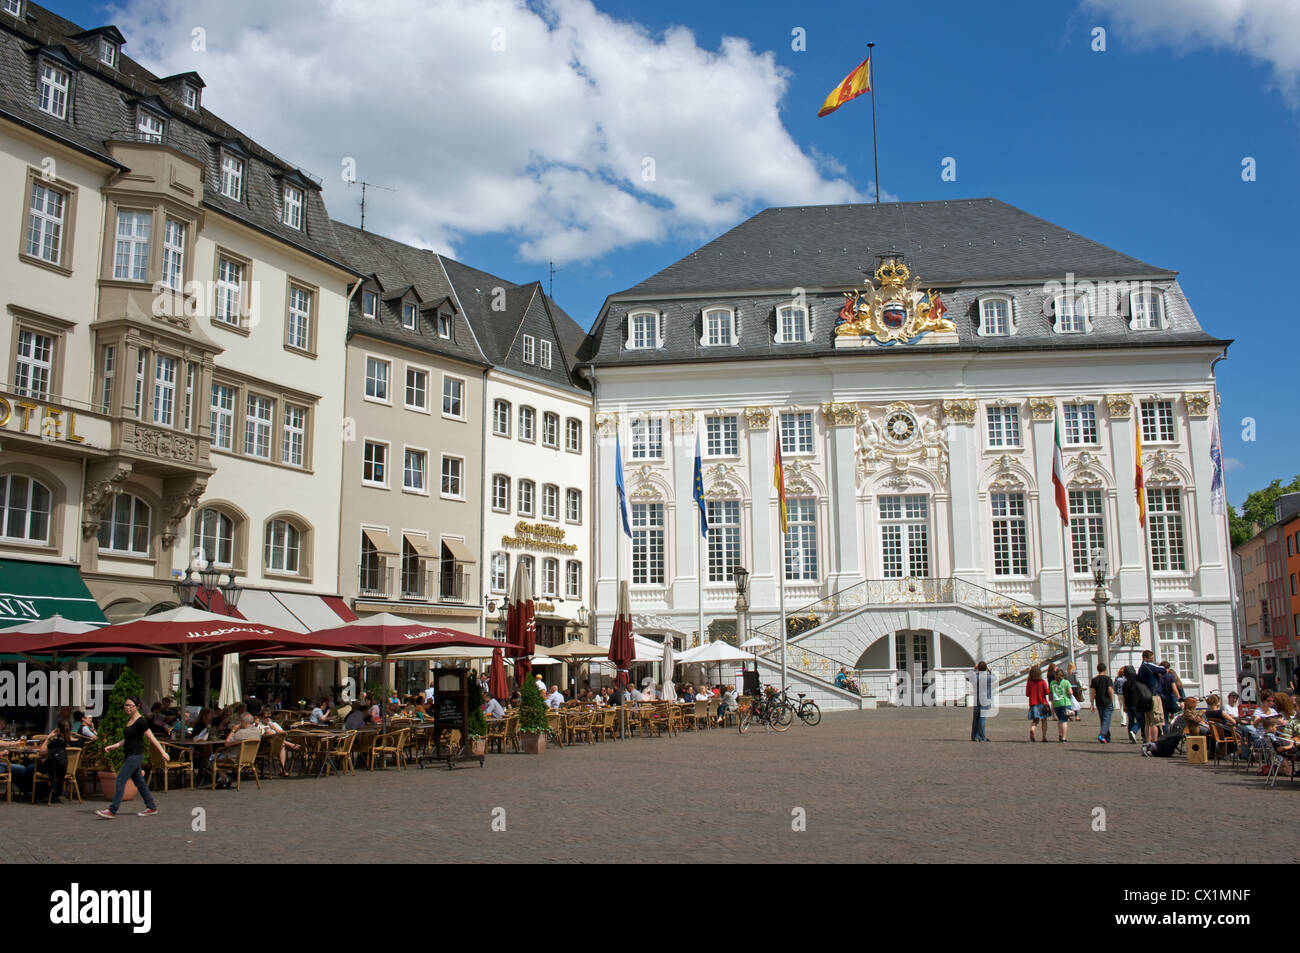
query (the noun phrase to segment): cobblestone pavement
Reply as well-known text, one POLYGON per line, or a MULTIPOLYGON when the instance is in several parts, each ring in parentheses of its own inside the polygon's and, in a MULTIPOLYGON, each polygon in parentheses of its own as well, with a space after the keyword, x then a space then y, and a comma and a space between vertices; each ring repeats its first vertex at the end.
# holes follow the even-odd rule
POLYGON ((604 862, 610 859, 692 861, 1022 862, 1047 850, 1075 862, 1250 862, 1270 847, 1281 857, 1294 855, 1300 840, 1289 822, 1300 804, 1300 785, 1283 778, 1273 790, 1239 768, 1190 765, 1179 759, 1144 759, 1126 739, 1104 747, 1095 741, 1095 718, 1070 725, 1070 743, 1028 744, 1024 711, 1007 710, 989 722, 990 744, 970 744, 967 709, 895 709, 827 715, 816 729, 797 724, 784 734, 729 729, 547 750, 543 756, 489 755, 486 767, 362 771, 352 778, 269 780, 261 791, 247 781, 242 791, 181 791, 157 796, 162 813, 146 820, 126 811, 112 822, 93 817, 103 801, 53 806, 0 803, 0 857, 18 862, 232 862, 301 861, 604 862), (206 831, 192 830, 192 809, 206 811, 206 831), (793 831, 796 807, 806 812, 806 830, 793 831), (1105 831, 1093 831, 1096 808, 1105 810, 1105 831))

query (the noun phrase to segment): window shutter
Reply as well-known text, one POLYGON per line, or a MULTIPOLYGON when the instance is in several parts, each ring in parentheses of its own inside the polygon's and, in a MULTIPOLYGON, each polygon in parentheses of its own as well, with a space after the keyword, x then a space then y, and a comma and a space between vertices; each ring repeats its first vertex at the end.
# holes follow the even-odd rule
POLYGON ((656 313, 656 348, 662 348, 664 341, 664 313, 661 311, 656 313))

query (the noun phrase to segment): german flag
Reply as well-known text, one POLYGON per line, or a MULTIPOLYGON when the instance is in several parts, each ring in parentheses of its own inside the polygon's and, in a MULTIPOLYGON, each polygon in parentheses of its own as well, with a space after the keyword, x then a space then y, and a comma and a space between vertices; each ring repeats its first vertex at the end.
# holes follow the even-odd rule
POLYGON ((817 115, 821 117, 828 115, 847 102, 867 92, 871 92, 871 74, 870 56, 860 64, 829 94, 817 115))

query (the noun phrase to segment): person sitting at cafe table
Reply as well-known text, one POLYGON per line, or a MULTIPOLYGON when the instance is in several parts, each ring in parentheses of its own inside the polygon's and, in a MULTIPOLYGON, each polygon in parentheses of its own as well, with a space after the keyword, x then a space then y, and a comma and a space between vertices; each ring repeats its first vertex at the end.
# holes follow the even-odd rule
POLYGON ((559 691, 558 686, 552 684, 550 692, 546 699, 547 706, 552 709, 559 709, 564 705, 565 701, 563 694, 559 691))
POLYGON ((72 722, 75 734, 86 740, 95 741, 97 736, 92 719, 82 711, 73 711, 72 722))
POLYGON ((328 697, 322 696, 319 701, 318 705, 312 710, 310 719, 313 724, 321 725, 328 724, 331 714, 330 701, 328 697))
POLYGON ((364 727, 367 723, 367 709, 359 706, 351 708, 344 721, 344 729, 351 731, 358 730, 364 727))
MULTIPOLYGON (((257 717, 256 727, 262 736, 278 734, 287 734, 283 727, 271 718, 270 709, 265 706, 257 717)), ((286 749, 292 751, 300 750, 300 746, 291 742, 286 739, 279 752, 280 770, 282 776, 287 776, 286 763, 286 749)))
POLYGON ((517 688, 511 694, 509 698, 509 707, 513 709, 520 707, 522 697, 520 692, 517 688))
MULTIPOLYGON (((12 783, 19 792, 24 794, 30 793, 31 778, 36 769, 34 764, 11 763, 0 761, 0 774, 8 773, 12 783)), ((14 742, 0 742, 0 756, 10 751, 19 751, 30 750, 29 746, 22 741, 14 742)))
POLYGON ((488 696, 488 700, 484 706, 483 711, 486 717, 496 719, 505 718, 505 710, 499 701, 495 697, 488 696))
MULTIPOLYGON (((256 725, 254 717, 245 711, 239 717, 239 727, 231 731, 226 740, 226 744, 230 745, 249 740, 260 740, 262 733, 256 725)), ((238 754, 232 751, 215 753, 210 757, 215 769, 225 765, 233 765, 237 763, 238 754)), ((233 782, 228 773, 223 771, 218 779, 217 787, 228 787, 233 782)))

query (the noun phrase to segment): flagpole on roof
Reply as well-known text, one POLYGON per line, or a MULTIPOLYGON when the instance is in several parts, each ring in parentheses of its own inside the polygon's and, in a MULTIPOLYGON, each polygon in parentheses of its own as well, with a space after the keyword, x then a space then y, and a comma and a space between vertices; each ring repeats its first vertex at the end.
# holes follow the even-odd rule
POLYGON ((880 191, 878 165, 875 96, 876 89, 875 82, 875 66, 873 56, 874 42, 868 42, 868 48, 869 52, 868 59, 869 82, 872 99, 873 158, 875 177, 875 203, 880 204, 880 191))

